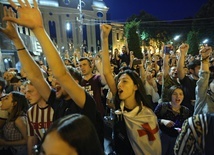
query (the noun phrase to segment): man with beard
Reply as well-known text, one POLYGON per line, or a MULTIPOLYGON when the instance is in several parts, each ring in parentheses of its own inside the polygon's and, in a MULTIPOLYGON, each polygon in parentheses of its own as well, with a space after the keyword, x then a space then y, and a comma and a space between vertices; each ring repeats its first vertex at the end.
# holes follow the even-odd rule
POLYGON ((200 60, 194 60, 188 64, 188 69, 190 74, 188 75, 185 74, 184 66, 185 62, 185 57, 188 51, 189 47, 189 45, 187 44, 182 44, 179 48, 180 51, 180 55, 178 59, 178 67, 177 65, 178 71, 178 77, 181 85, 184 91, 184 96, 185 96, 183 101, 182 104, 183 105, 189 108, 189 109, 192 115, 194 110, 195 97, 195 93, 196 83, 199 78, 198 76, 200 68, 200 60))
POLYGON ((161 101, 164 102, 168 102, 171 100, 168 97, 168 91, 170 87, 174 85, 179 86, 177 75, 177 67, 174 66, 170 67, 169 66, 170 49, 173 46, 171 45, 166 45, 164 48, 163 66, 163 83, 162 88, 161 101))

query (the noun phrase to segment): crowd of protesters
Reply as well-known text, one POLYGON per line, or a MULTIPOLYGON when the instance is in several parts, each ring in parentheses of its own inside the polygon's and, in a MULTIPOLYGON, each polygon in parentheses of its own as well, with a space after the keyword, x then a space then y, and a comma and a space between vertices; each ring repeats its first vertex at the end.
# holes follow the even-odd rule
POLYGON ((0 80, 1 105, 0 116, 0 154, 29 155, 38 153, 43 154, 56 154, 105 155, 104 141, 107 121, 103 118, 109 118, 113 122, 111 140, 111 154, 124 155, 140 155, 144 154, 159 155, 169 155, 186 153, 195 154, 212 154, 213 137, 214 119, 214 52, 211 47, 205 45, 199 50, 199 54, 194 56, 188 54, 189 45, 184 42, 175 50, 172 45, 163 45, 159 53, 152 52, 149 48, 144 50, 142 59, 135 58, 135 51, 129 51, 127 40, 122 48, 109 52, 108 37, 112 27, 106 24, 100 25, 102 49, 95 56, 90 52, 85 52, 81 58, 80 52, 74 52, 71 58, 62 59, 54 45, 44 29, 42 17, 36 1, 32 7, 27 0, 25 2, 19 1, 20 8, 11 0, 9 0, 10 4, 19 13, 18 18, 11 8, 5 7, 3 20, 7 22, 6 27, 0 29, 2 33, 12 40, 16 48, 21 66, 21 73, 17 69, 11 68, 4 72, 0 80), (30 28, 40 43, 47 60, 48 67, 44 65, 42 61, 35 61, 29 52, 19 34, 17 24, 30 28))

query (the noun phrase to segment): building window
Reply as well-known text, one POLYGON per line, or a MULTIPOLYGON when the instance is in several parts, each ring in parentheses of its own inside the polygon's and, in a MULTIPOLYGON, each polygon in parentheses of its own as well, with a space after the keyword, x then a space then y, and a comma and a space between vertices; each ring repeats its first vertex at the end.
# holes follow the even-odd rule
POLYGON ((73 38, 72 29, 72 23, 68 21, 67 23, 66 21, 66 34, 68 39, 72 39, 73 38))
POLYGON ((50 33, 50 37, 53 41, 54 38, 57 43, 57 40, 56 29, 55 22, 53 21, 49 21, 49 27, 50 33))
POLYGON ((103 17, 103 13, 101 12, 97 12, 97 17, 102 18, 103 17))
POLYGON ((119 33, 116 33, 116 38, 118 42, 119 40, 119 33))
POLYGON ((70 4, 70 0, 63 0, 63 1, 65 5, 69 5, 70 4))

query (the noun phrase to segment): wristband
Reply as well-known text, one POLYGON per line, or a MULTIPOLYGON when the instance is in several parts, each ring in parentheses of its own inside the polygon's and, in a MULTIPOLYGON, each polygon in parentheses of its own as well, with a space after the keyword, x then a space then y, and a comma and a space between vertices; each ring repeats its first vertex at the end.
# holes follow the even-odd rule
POLYGON ((25 47, 23 48, 17 49, 17 51, 25 50, 26 48, 25 47))

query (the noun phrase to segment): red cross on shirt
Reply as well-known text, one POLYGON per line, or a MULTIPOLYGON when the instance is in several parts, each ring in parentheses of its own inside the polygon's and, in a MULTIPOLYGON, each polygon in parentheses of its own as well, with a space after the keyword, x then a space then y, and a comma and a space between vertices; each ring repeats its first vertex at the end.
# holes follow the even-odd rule
POLYGON ((148 135, 149 141, 154 141, 155 139, 155 138, 154 134, 158 132, 159 129, 157 125, 154 129, 151 129, 151 128, 148 123, 144 123, 146 124, 142 124, 143 129, 139 130, 137 130, 140 137, 145 136, 143 135, 148 135))

